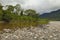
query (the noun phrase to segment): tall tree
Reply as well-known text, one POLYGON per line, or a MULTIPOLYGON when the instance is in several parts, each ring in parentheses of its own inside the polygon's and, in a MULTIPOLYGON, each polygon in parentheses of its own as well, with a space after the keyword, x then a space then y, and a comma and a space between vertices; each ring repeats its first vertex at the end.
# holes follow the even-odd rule
POLYGON ((8 7, 6 11, 11 12, 9 13, 13 13, 14 9, 14 6, 10 5, 7 5, 7 7, 8 7))
POLYGON ((24 12, 24 10, 21 10, 20 16, 21 15, 22 16, 24 12))
POLYGON ((3 10, 2 19, 2 21, 9 22, 13 19, 12 18, 13 14, 12 16, 14 10, 14 6, 10 5, 5 6, 8 7, 6 10, 3 10))
POLYGON ((19 16, 21 12, 21 6, 22 5, 18 4, 15 6, 16 12, 19 16))
POLYGON ((36 11, 31 9, 26 10, 25 12, 28 16, 32 16, 36 14, 36 11))
POLYGON ((1 11, 3 11, 2 7, 3 8, 2 4, 0 2, 0 20, 2 20, 2 16, 3 12, 1 11))
POLYGON ((2 10, 2 6, 3 7, 1 3, 0 4, 0 10, 2 10))

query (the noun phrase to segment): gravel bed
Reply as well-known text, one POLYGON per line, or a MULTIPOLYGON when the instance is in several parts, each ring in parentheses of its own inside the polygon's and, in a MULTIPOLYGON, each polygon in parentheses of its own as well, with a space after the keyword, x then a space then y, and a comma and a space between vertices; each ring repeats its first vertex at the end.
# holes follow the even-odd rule
POLYGON ((38 27, 30 27, 32 28, 27 28, 19 29, 19 28, 15 30, 7 29, 2 30, 4 31, 0 31, 0 40, 60 40, 60 31, 59 30, 55 28, 45 27, 46 28, 42 27, 44 28, 38 27))

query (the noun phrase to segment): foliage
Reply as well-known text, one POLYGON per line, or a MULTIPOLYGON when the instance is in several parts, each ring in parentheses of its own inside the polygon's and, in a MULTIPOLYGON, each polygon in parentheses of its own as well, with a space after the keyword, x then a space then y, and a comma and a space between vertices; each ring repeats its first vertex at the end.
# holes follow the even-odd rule
POLYGON ((39 25, 40 24, 47 24, 49 22, 47 20, 43 19, 42 19, 38 16, 40 15, 36 13, 38 12, 34 11, 36 10, 30 9, 24 11, 19 4, 15 5, 17 6, 7 5, 8 8, 5 10, 1 9, 5 6, 0 5, 0 9, 1 7, 0 12, 0 21, 3 21, 8 23, 6 24, 5 22, 5 26, 9 28, 12 27, 18 27, 16 26, 22 27, 35 26, 39 25), (14 10, 15 9, 17 10, 14 10), (18 14, 20 15, 17 15, 18 14), (27 14, 27 15, 26 16, 26 14, 27 14), (9 26, 8 27, 8 25, 9 25, 9 26))
POLYGON ((31 9, 29 9, 24 12, 29 16, 34 16, 36 13, 36 11, 31 9))

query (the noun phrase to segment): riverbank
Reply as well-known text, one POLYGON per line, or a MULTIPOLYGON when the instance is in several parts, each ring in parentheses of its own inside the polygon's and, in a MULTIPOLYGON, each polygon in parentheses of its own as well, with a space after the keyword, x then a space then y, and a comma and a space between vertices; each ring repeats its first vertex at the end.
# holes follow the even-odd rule
POLYGON ((58 22, 57 23, 55 22, 50 22, 49 24, 41 28, 40 26, 36 27, 24 28, 22 29, 18 28, 14 30, 10 29, 4 29, 4 30, 0 32, 0 39, 3 40, 60 40, 60 25, 58 26, 58 23, 59 23, 60 23, 60 22, 58 22), (55 26, 56 24, 57 26, 55 26), (59 28, 59 29, 58 30, 58 28, 59 28))

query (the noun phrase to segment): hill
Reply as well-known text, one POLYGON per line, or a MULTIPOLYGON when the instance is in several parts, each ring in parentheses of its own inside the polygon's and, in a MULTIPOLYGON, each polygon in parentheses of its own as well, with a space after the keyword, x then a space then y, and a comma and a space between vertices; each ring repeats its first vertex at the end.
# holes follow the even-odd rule
POLYGON ((50 20, 54 20, 57 21, 55 20, 60 21, 60 8, 59 10, 50 12, 51 13, 45 13, 39 16, 42 18, 46 18, 50 20))

